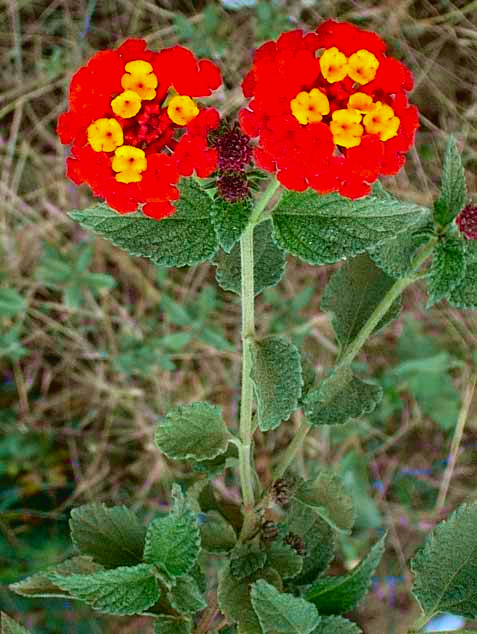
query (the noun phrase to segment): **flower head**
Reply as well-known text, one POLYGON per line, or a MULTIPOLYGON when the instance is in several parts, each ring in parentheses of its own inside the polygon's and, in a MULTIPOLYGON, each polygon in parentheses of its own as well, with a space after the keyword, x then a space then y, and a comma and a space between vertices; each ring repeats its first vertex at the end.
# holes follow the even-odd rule
POLYGON ((467 240, 477 240, 477 205, 473 204, 467 204, 456 217, 456 223, 460 231, 467 240))
POLYGON ((220 123, 218 112, 212 108, 204 108, 197 99, 211 94, 221 83, 220 73, 215 65, 207 60, 197 60, 191 52, 178 45, 156 53, 147 49, 145 40, 129 39, 117 49, 99 52, 72 77, 68 100, 69 110, 61 115, 58 122, 58 134, 63 144, 72 144, 71 155, 67 160, 67 174, 76 184, 87 182, 96 196, 104 199, 112 207, 122 213, 134 212, 142 204, 144 213, 158 219, 175 212, 171 201, 178 198, 177 182, 181 176, 190 176, 194 170, 201 177, 209 176, 217 167, 218 152, 207 144, 207 134, 220 123))
POLYGON ((319 26, 315 32, 306 34, 300 30, 285 33, 275 41, 267 42, 256 51, 251 71, 245 77, 242 86, 244 94, 250 101, 240 114, 241 127, 248 136, 259 138, 254 153, 255 162, 260 168, 276 173, 279 181, 288 189, 301 190, 311 187, 321 193, 336 191, 349 198, 357 198, 368 194, 372 183, 381 175, 396 174, 405 162, 405 155, 412 145, 418 124, 417 109, 408 104, 407 95, 413 84, 411 73, 402 63, 386 55, 386 45, 376 34, 362 30, 350 24, 327 20, 319 26))

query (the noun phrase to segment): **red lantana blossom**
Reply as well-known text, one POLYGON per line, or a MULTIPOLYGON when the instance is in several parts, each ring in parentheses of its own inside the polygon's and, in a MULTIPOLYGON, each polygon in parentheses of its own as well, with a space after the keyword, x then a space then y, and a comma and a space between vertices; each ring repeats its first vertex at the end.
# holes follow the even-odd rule
POLYGON ((264 170, 277 173, 278 179, 286 188, 301 191, 311 187, 320 193, 337 192, 349 198, 359 198, 370 193, 370 186, 379 176, 396 174, 405 163, 405 155, 412 145, 418 124, 418 110, 408 103, 407 93, 413 86, 413 79, 409 70, 399 61, 386 55, 386 44, 374 33, 364 31, 350 24, 327 20, 312 34, 297 30, 283 34, 277 40, 265 43, 255 53, 252 70, 244 77, 242 86, 245 97, 250 99, 248 106, 240 112, 240 124, 245 133, 259 139, 254 152, 255 163, 264 170))
POLYGON ((145 40, 128 38, 118 49, 99 52, 72 77, 68 100, 69 110, 61 115, 58 121, 58 134, 62 143, 71 145, 71 155, 67 160, 67 174, 76 184, 87 183, 97 197, 102 198, 112 207, 121 213, 135 212, 142 203, 145 215, 160 219, 175 212, 172 202, 180 196, 176 186, 180 176, 190 176, 194 170, 199 177, 207 177, 217 168, 217 150, 207 145, 207 133, 219 125, 219 114, 214 108, 203 108, 195 98, 209 96, 221 83, 221 75, 217 67, 209 60, 198 60, 185 47, 175 46, 156 53, 147 49, 145 40))

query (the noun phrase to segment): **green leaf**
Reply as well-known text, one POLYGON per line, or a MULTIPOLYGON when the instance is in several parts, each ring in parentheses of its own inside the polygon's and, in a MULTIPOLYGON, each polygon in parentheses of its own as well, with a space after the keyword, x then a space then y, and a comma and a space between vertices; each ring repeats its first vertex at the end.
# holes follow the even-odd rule
POLYGON ((444 157, 441 187, 441 193, 434 206, 434 217, 436 222, 441 225, 446 226, 456 217, 460 210, 464 207, 466 198, 466 187, 465 174, 460 153, 459 153, 454 137, 449 137, 444 157))
POLYGON ((92 574, 64 576, 57 573, 52 573, 49 578, 61 588, 68 591, 72 597, 84 601, 95 609, 108 614, 128 615, 139 614, 151 607, 160 598, 160 593, 156 578, 153 575, 153 567, 146 564, 141 564, 131 567, 120 567, 110 570, 100 571, 92 574))
POLYGON ((240 238, 249 220, 253 206, 253 202, 251 198, 247 198, 242 201, 234 203, 229 203, 218 196, 214 201, 211 208, 211 215, 213 223, 219 243, 226 253, 230 253, 231 249, 240 238))
POLYGON ((460 283, 452 291, 447 301, 453 306, 462 309, 469 309, 473 310, 477 309, 477 241, 467 241, 465 244, 465 254, 466 268, 464 276, 460 283))
POLYGON ((144 560, 161 568, 170 576, 177 577, 187 574, 193 567, 197 560, 200 549, 200 534, 198 525, 194 514, 191 510, 189 504, 184 498, 178 486, 174 484, 173 491, 174 505, 172 511, 166 516, 155 519, 148 525, 144 553, 144 560))
POLYGON ((350 420, 372 412, 382 397, 382 390, 380 386, 374 383, 364 381, 354 376, 350 366, 342 366, 331 372, 329 376, 322 381, 318 388, 309 392, 304 402, 304 412, 310 425, 331 425, 342 424, 350 420))
POLYGON ((210 460, 225 452, 227 448, 229 433, 224 422, 220 408, 205 402, 199 402, 186 405, 182 405, 175 408, 168 413, 156 429, 155 441, 160 450, 170 458, 177 460, 210 460))
POLYGON ((251 596, 252 605, 259 618, 264 634, 310 634, 320 622, 320 617, 314 605, 301 598, 278 591, 275 587, 263 580, 258 580, 252 585, 251 596))
POLYGON ((382 538, 375 544, 367 555, 355 568, 352 572, 346 575, 319 579, 305 595, 307 600, 315 604, 321 614, 339 614, 346 613, 354 609, 366 595, 374 573, 384 553, 384 545, 386 533, 382 538))
MULTIPOLYGON (((321 302, 321 310, 333 312, 332 325, 343 351, 356 337, 396 280, 389 276, 374 264, 367 254, 362 254, 345 263, 341 268, 332 275, 325 289, 321 302)), ((378 331, 400 315, 400 302, 398 298, 375 328, 374 332, 378 331)))
MULTIPOLYGON (((272 238, 272 221, 268 219, 254 227, 254 291, 256 296, 266 288, 275 286, 282 278, 285 270, 286 260, 286 254, 277 246, 272 238)), ((217 266, 216 278, 218 283, 224 290, 228 290, 240 295, 241 291, 241 270, 240 245, 236 244, 228 255, 220 251, 212 261, 217 266)))
POLYGON ((5 613, 1 611, 0 618, 1 634, 29 634, 29 631, 12 619, 5 613))
POLYGON ((311 634, 362 634, 362 630, 354 623, 340 616, 329 616, 323 618, 317 628, 311 634))
POLYGON ((192 631, 192 626, 191 621, 166 615, 160 615, 154 618, 154 634, 190 634, 192 631))
POLYGON ((350 534, 354 521, 354 514, 353 501, 351 497, 346 491, 341 477, 334 473, 322 471, 314 481, 304 481, 299 484, 293 495, 294 498, 301 504, 317 513, 333 530, 345 534, 350 534))
POLYGON ((258 419, 259 428, 263 431, 275 429, 297 409, 303 383, 299 350, 283 336, 271 336, 251 343, 251 348, 253 363, 251 375, 254 385, 257 401, 258 419))
POLYGON ((419 220, 425 209, 411 203, 371 196, 357 200, 350 200, 336 194, 318 195, 311 190, 299 193, 287 191, 273 212, 274 238, 282 248, 308 262, 317 265, 333 263, 345 257, 351 257, 363 252, 373 245, 391 238, 400 232, 407 230, 419 220))
POLYGON ((171 216, 159 221, 147 217, 140 213, 122 215, 103 204, 84 210, 70 212, 70 216, 84 227, 91 229, 117 246, 122 248, 132 255, 149 258, 156 264, 162 266, 179 266, 192 265, 210 259, 217 249, 217 240, 210 216, 211 198, 191 179, 184 179, 179 186, 181 196, 176 205, 176 212, 171 216))
POLYGON ((172 607, 181 614, 191 615, 207 607, 207 603, 194 578, 190 576, 185 576, 176 579, 175 585, 169 592, 167 596, 172 607))
POLYGON ((439 523, 427 538, 424 545, 415 556, 411 563, 411 568, 416 577, 412 591, 419 602, 424 613, 430 617, 439 612, 448 612, 471 619, 477 619, 477 534, 475 529, 477 524, 477 502, 460 506, 447 520, 439 523))
POLYGON ((77 556, 49 568, 44 571, 37 573, 9 586, 9 588, 21 596, 30 597, 70 597, 69 593, 64 591, 57 585, 50 580, 51 574, 59 574, 63 576, 89 574, 102 570, 102 567, 94 562, 90 557, 81 556, 77 556))
POLYGON ((233 576, 239 579, 245 579, 264 567, 267 559, 266 553, 253 544, 245 544, 237 547, 232 554, 230 560, 230 571, 233 576))
POLYGON ((298 554, 289 544, 277 541, 271 544, 266 550, 268 566, 275 569, 283 579, 287 579, 295 577, 301 573, 303 568, 303 557, 298 554))
POLYGON ((429 298, 427 304, 428 308, 443 299, 447 299, 455 288, 459 286, 464 278, 465 272, 464 243, 462 240, 455 238, 447 238, 438 242, 433 252, 433 256, 428 279, 428 290, 429 298))
POLYGON ((135 514, 124 506, 107 508, 103 503, 92 503, 72 510, 70 520, 71 539, 78 550, 84 555, 89 555, 98 563, 108 568, 120 566, 132 566, 142 562, 142 557, 146 530, 139 522, 135 514))
POLYGON ((236 533, 233 528, 218 511, 211 510, 204 514, 200 524, 201 538, 202 547, 209 552, 214 553, 220 553, 229 551, 235 546, 237 539, 236 533))
POLYGON ((26 308, 26 302, 15 288, 0 288, 0 317, 14 317, 20 313, 24 312, 26 308))

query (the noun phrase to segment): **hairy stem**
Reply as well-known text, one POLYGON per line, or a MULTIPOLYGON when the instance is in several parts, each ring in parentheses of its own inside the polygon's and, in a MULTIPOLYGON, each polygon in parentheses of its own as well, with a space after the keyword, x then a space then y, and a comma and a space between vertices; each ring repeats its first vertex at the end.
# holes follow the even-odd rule
POLYGON ((424 614, 421 614, 421 615, 415 622, 411 627, 408 632, 408 634, 419 634, 422 630, 424 627, 432 617, 424 614))
POLYGON ((273 481, 277 480, 283 476, 295 457, 308 433, 313 428, 303 419, 293 439, 280 458, 279 462, 273 472, 273 481))

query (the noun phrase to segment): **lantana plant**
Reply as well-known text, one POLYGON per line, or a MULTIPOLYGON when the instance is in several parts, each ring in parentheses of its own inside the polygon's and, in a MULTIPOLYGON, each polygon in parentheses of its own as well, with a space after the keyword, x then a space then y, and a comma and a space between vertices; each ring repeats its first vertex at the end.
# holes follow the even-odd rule
MULTIPOLYGON (((441 191, 432 209, 396 198, 377 182, 380 175, 394 175, 402 168, 418 127, 418 113, 407 97, 414 84, 412 74, 401 62, 388 55, 382 38, 350 24, 327 20, 310 34, 296 29, 260 46, 243 81, 244 106, 235 121, 223 119, 210 100, 221 85, 220 70, 210 60, 200 60, 181 46, 151 52, 143 40, 128 40, 117 49, 98 53, 72 78, 67 112, 58 119, 60 141, 71 146, 66 173, 76 184, 87 183, 101 202, 94 207, 69 213, 72 219, 135 256, 146 257, 159 267, 193 266, 208 260, 215 265, 217 284, 241 298, 242 367, 239 421, 225 420, 220 407, 207 401, 178 405, 157 422, 156 448, 170 460, 190 463, 198 478, 186 491, 173 485, 170 510, 144 526, 130 509, 93 502, 71 511, 70 529, 77 556, 10 586, 15 592, 28 597, 66 597, 83 601, 94 609, 112 615, 147 615, 156 634, 221 632, 244 634, 358 634, 362 629, 347 617, 363 601, 385 548, 386 532, 352 571, 339 576, 326 572, 335 555, 337 537, 351 534, 356 508, 343 480, 330 470, 321 470, 313 481, 300 478, 293 462, 307 435, 317 427, 330 426, 328 431, 373 411, 383 394, 380 386, 353 364, 368 339, 399 317, 401 292, 418 280, 426 280, 429 306, 442 300, 459 309, 477 309, 477 209, 467 198, 462 159, 452 137, 444 155, 441 191), (282 280, 288 256, 318 266, 342 262, 327 283, 320 305, 330 315, 339 350, 335 366, 318 382, 313 363, 285 335, 256 336, 254 297, 282 280), (254 465, 254 432, 266 434, 285 424, 299 410, 301 423, 287 448, 273 459, 273 474, 261 482, 254 465), (241 505, 225 500, 214 483, 227 470, 240 483, 241 505)), ((419 634, 434 615, 444 611, 477 620, 477 503, 470 502, 436 526, 410 564, 414 575, 413 593, 422 613, 406 632, 419 634)), ((25 632, 4 615, 3 632, 25 632)))

